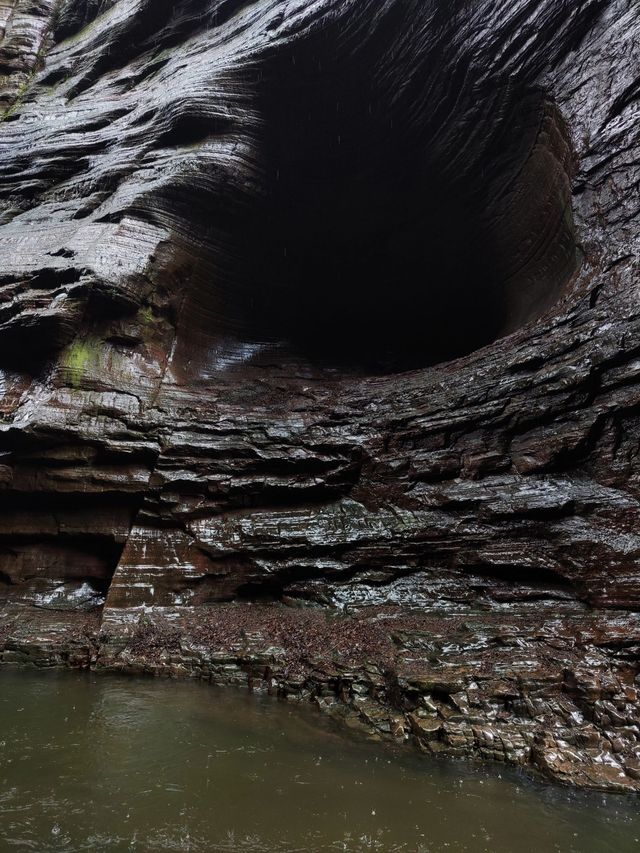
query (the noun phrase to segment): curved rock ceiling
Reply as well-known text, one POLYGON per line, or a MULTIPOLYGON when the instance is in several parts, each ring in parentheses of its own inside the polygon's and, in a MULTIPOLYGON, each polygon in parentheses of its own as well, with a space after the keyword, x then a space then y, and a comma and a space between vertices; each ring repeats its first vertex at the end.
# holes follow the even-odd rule
POLYGON ((0 454, 0 648, 5 660, 30 659, 196 674, 218 680, 265 680, 290 696, 333 695, 369 726, 416 739, 426 751, 490 757, 536 767, 554 778, 599 788, 634 789, 640 777, 639 706, 640 603, 638 201, 640 10, 634 0, 247 0, 0 0, 0 454), (322 649, 290 661, 287 641, 303 636, 319 605, 354 621, 352 638, 396 619, 379 646, 362 639, 367 658, 339 667, 322 649), (183 632, 168 657, 143 657, 129 642, 146 610, 183 632), (74 633, 79 609, 97 606, 82 632, 74 633), (224 642, 217 633, 201 634, 209 620, 228 627, 224 642))
MULTIPOLYGON (((4 222, 21 227, 34 209, 94 233, 98 224, 114 226, 128 217, 167 232, 173 245, 180 244, 180 267, 189 283, 176 282, 167 294, 186 329, 178 337, 176 363, 215 371, 242 354, 269 351, 268 359, 301 360, 336 371, 380 372, 424 366, 471 352, 543 313, 558 297, 579 264, 571 211, 570 183, 575 164, 571 141, 557 106, 532 73, 513 74, 507 65, 489 69, 485 55, 459 30, 463 18, 441 12, 436 4, 346 5, 307 24, 305 3, 287 26, 278 4, 230 8, 200 3, 62 6, 44 62, 39 58, 29 98, 8 116, 4 222), (29 133, 27 176, 18 139, 29 133)), ((100 322, 109 301, 117 311, 138 304, 108 264, 75 297, 51 308, 42 293, 31 327, 31 351, 17 354, 10 331, 3 335, 7 361, 34 368, 34 357, 47 358, 74 336, 86 292, 100 292, 95 313, 100 322)), ((68 285, 96 262, 79 250, 68 285)), ((38 291, 56 289, 55 270, 53 281, 35 282, 38 291)), ((121 264, 145 264, 125 249, 121 264)))

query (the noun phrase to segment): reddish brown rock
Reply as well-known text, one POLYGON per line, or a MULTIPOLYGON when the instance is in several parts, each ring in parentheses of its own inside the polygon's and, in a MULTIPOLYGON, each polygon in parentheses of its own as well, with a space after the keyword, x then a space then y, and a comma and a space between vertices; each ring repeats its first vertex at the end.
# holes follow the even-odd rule
POLYGON ((500 3, 297 0, 20 3, 0 1, 0 508, 0 637, 5 661, 63 662, 248 683, 342 708, 382 736, 413 732, 425 749, 534 766, 556 780, 612 790, 638 789, 639 570, 640 312, 638 308, 640 11, 632 0, 522 0, 500 3), (63 632, 91 606, 98 622, 70 641, 63 632), (430 738, 422 712, 439 721, 430 738))

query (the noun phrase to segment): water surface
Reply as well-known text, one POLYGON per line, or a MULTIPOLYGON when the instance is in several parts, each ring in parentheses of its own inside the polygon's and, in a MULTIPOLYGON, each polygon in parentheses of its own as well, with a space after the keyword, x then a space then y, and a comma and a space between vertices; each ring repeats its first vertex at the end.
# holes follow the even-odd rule
POLYGON ((232 690, 219 690, 206 685, 63 673, 42 673, 0 669, 0 851, 248 851, 370 851, 425 853, 530 853, 640 853, 640 804, 633 798, 580 795, 534 783, 501 767, 470 768, 463 764, 428 760, 412 752, 362 742, 334 729, 315 711, 232 690))

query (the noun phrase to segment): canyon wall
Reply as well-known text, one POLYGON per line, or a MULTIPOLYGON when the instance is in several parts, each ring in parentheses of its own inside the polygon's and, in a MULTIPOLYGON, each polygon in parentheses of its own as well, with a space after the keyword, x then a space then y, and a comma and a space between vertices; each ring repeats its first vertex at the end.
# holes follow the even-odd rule
POLYGON ((377 736, 415 740, 425 752, 494 758, 534 768, 559 781, 614 791, 640 788, 640 276, 640 8, 634 0, 247 0, 0 0, 0 656, 7 662, 65 663, 244 683, 307 699, 377 736))

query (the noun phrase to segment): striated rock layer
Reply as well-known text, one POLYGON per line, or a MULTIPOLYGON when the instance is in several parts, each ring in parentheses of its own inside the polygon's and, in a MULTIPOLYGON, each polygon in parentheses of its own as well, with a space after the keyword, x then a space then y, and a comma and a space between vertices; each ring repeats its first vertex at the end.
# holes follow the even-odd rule
POLYGON ((2 660, 196 676, 315 700, 319 707, 382 737, 413 740, 426 752, 490 758, 536 768, 555 780, 608 790, 640 790, 640 276, 640 8, 634 0, 185 0, 0 0, 0 650, 2 660))

